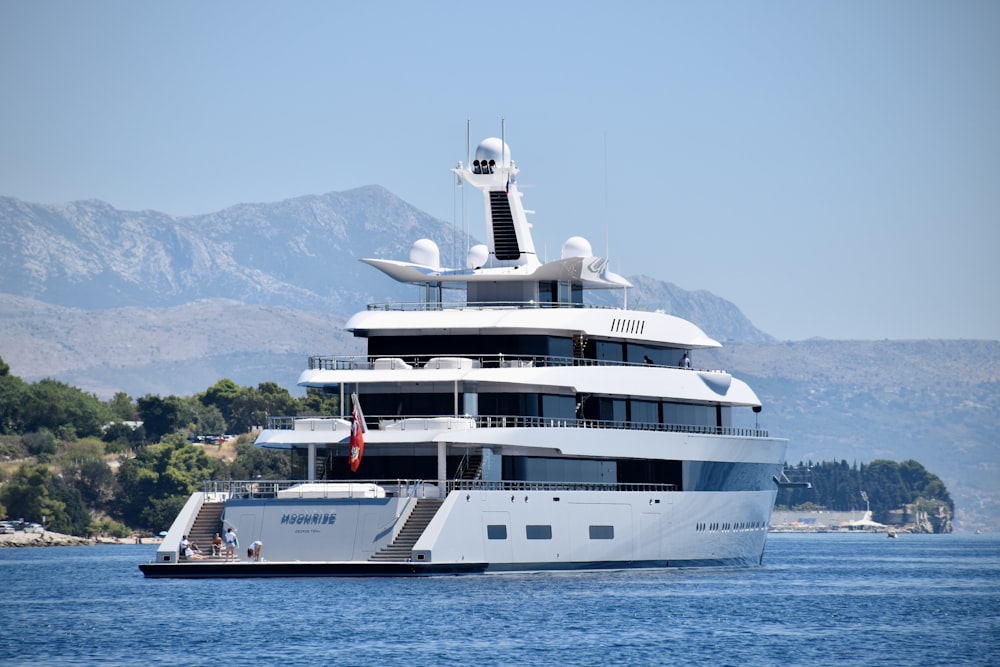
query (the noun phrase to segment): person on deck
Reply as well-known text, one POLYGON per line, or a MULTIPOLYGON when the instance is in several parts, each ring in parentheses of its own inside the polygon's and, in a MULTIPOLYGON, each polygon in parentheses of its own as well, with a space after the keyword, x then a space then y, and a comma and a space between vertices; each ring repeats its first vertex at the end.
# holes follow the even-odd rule
POLYGON ((218 556, 222 555, 223 545, 223 541, 221 535, 217 532, 214 537, 212 543, 212 556, 218 556))
POLYGON ((225 536, 226 556, 227 561, 233 558, 239 559, 235 550, 238 546, 238 540, 235 532, 231 527, 228 528, 225 536))

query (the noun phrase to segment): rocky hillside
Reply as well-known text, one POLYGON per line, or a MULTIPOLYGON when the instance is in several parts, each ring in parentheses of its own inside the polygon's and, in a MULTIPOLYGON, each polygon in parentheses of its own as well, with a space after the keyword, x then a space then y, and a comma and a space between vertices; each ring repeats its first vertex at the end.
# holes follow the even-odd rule
POLYGON ((365 267, 354 260, 363 256, 405 256, 412 241, 422 237, 444 239, 455 238, 449 227, 409 206, 380 187, 372 186, 341 193, 304 197, 271 204, 242 204, 208 215, 177 217, 151 211, 120 211, 100 201, 83 201, 60 205, 31 204, 10 198, 0 198, 0 251, 7 260, 0 265, 0 292, 53 304, 88 309, 177 306, 201 299, 226 298, 249 304, 274 305, 348 313, 372 300, 398 297, 398 287, 388 280, 382 293, 374 290, 381 285, 361 277, 365 267))
MULTIPOLYGON (((410 246, 419 238, 430 238, 439 244, 443 263, 462 265, 469 241, 450 224, 425 215, 379 186, 370 186, 345 192, 302 197, 276 203, 239 205, 211 214, 179 218, 151 211, 120 211, 98 200, 56 205, 32 204, 0 196, 0 203, 0 293, 83 310, 175 307, 206 299, 227 299, 247 305, 278 306, 344 317, 374 302, 417 300, 416 288, 395 282, 356 260, 363 257, 407 259, 410 246)), ((768 340, 734 305, 707 292, 689 292, 645 276, 634 276, 630 299, 650 309, 661 308, 709 327, 717 337, 729 340, 768 340)), ((621 300, 621 294, 599 294, 605 304, 621 300)))

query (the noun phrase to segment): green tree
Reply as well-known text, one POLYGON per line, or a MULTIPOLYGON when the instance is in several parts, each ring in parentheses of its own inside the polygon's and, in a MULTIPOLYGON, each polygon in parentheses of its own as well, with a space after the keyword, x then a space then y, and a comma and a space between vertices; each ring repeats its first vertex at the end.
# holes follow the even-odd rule
POLYGON ((227 470, 228 476, 233 479, 290 479, 290 457, 288 452, 259 448, 248 442, 242 442, 243 438, 236 444, 236 457, 227 470))
POLYGON ((192 492, 201 486, 203 481, 214 477, 217 466, 211 461, 202 448, 190 445, 180 436, 176 434, 165 437, 162 443, 145 447, 135 457, 124 462, 119 470, 118 479, 121 491, 115 501, 116 514, 128 525, 156 532, 167 528, 192 492))
POLYGON ((232 419, 232 406, 238 397, 240 392, 240 387, 233 381, 227 378, 223 378, 214 385, 206 390, 205 393, 199 396, 200 401, 207 406, 214 406, 219 409, 229 427, 227 430, 232 429, 231 421, 232 419))
POLYGON ((869 496, 872 512, 876 520, 885 522, 889 511, 914 502, 921 498, 945 504, 953 515, 954 507, 944 483, 917 462, 910 460, 899 463, 883 460, 877 460, 866 465, 849 467, 846 461, 799 464, 786 467, 787 473, 794 480, 811 482, 812 488, 780 489, 775 505, 785 507, 801 507, 808 503, 840 511, 856 511, 865 509, 865 503, 861 496, 862 490, 869 496))
POLYGON ((196 397, 181 399, 180 415, 178 421, 188 432, 199 435, 210 434, 220 434, 225 433, 227 429, 225 420, 220 410, 214 405, 205 405, 196 397))
POLYGON ((268 415, 275 416, 292 416, 296 414, 299 406, 299 402, 291 394, 288 390, 273 382, 263 382, 258 384, 257 388, 261 395, 265 400, 265 406, 268 415))
POLYGON ((299 408, 295 413, 301 415, 338 415, 340 410, 339 405, 339 396, 335 394, 328 394, 321 389, 310 387, 306 387, 306 395, 299 400, 299 408))
POLYGON ((114 495, 116 488, 116 479, 111 467, 104 461, 104 443, 96 438, 87 438, 76 441, 64 443, 56 459, 56 464, 62 467, 62 478, 66 485, 77 490, 83 502, 93 509, 107 510, 109 502, 114 495))
POLYGON ((18 434, 23 433, 23 407, 26 401, 27 385, 18 377, 10 374, 8 365, 0 357, 0 434, 18 434))
POLYGON ((887 522, 890 510, 896 509, 910 502, 911 498, 900 474, 899 464, 893 461, 883 460, 875 460, 866 466, 862 466, 862 484, 870 499, 873 519, 881 523, 887 522))
POLYGON ((42 428, 46 428, 54 432, 71 432, 77 436, 100 436, 104 425, 109 421, 110 415, 105 405, 95 396, 53 379, 43 379, 28 388, 23 414, 23 427, 25 431, 36 431, 42 428))
POLYGON ((39 462, 47 463, 53 459, 58 450, 58 443, 56 438, 53 433, 43 426, 37 431, 25 434, 22 438, 25 447, 29 454, 36 457, 39 462))
POLYGON ((142 420, 147 442, 159 442, 165 435, 177 431, 182 425, 180 421, 182 399, 175 396, 170 396, 163 398, 157 395, 147 395, 137 399, 137 408, 140 419, 142 420))
POLYGON ((105 448, 108 453, 122 452, 130 450, 138 451, 144 444, 146 440, 146 432, 144 426, 141 425, 136 427, 120 422, 111 422, 105 430, 102 439, 109 446, 105 448))
POLYGON ((257 426, 265 426, 269 416, 294 416, 298 412, 299 402, 285 389, 273 382, 265 382, 259 384, 257 388, 242 388, 232 408, 233 414, 233 421, 230 425, 234 432, 244 433, 257 426))
POLYGON ((79 536, 85 536, 90 534, 91 515, 84 502, 79 490, 68 484, 60 476, 53 476, 51 491, 52 497, 58 500, 63 505, 65 514, 61 517, 57 516, 55 520, 49 520, 47 528, 54 531, 79 536))
POLYGON ((47 466, 40 464, 23 464, 17 471, 9 482, 5 483, 0 491, 0 501, 11 515, 33 522, 44 523, 47 529, 67 534, 86 535, 90 521, 89 514, 83 504, 78 492, 68 487, 57 477, 53 476, 47 466))
POLYGON ((131 398, 127 393, 119 391, 106 404, 112 418, 122 422, 129 421, 136 421, 138 416, 137 409, 131 398))
POLYGON ((109 465, 103 459, 87 459, 74 462, 65 466, 63 470, 63 480, 70 486, 78 491, 84 503, 95 509, 102 510, 108 510, 117 490, 117 478, 109 465))

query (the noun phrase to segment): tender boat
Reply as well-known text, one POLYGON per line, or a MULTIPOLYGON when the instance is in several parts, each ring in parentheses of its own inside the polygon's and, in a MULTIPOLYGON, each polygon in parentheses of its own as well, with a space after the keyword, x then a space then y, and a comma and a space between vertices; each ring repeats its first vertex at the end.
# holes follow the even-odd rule
POLYGON ((565 241, 560 259, 542 263, 535 250, 509 145, 493 137, 478 144, 473 162, 453 169, 459 183, 483 193, 487 244, 471 247, 465 267, 442 267, 437 244, 417 239, 407 260, 361 259, 395 280, 423 287, 420 303, 373 304, 347 321, 346 328, 368 344, 365 356, 312 357, 297 383, 340 397, 340 415, 270 418, 255 445, 288 451, 299 479, 210 482, 187 501, 152 562, 139 565, 147 577, 414 575, 760 564, 772 508, 782 477, 786 443, 756 426, 761 402, 747 384, 722 370, 698 368, 697 351, 721 346, 694 324, 666 313, 587 305, 583 295, 592 289, 624 294, 629 284, 579 236, 565 241), (178 545, 183 535, 203 542, 232 528, 242 545, 231 559, 179 560, 178 545), (246 548, 257 540, 263 545, 256 557, 246 548))

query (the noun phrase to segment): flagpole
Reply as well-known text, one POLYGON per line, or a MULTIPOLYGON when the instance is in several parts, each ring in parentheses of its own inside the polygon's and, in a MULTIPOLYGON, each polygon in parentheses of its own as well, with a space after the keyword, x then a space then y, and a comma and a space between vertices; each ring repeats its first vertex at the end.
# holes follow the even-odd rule
POLYGON ((353 405, 351 428, 349 443, 349 451, 348 462, 352 473, 356 473, 363 457, 364 443, 363 433, 367 431, 363 413, 356 393, 351 394, 353 405))
POLYGON ((367 433, 366 421, 358 397, 356 393, 352 393, 351 396, 354 413, 357 417, 359 421, 359 424, 363 433, 367 433))

